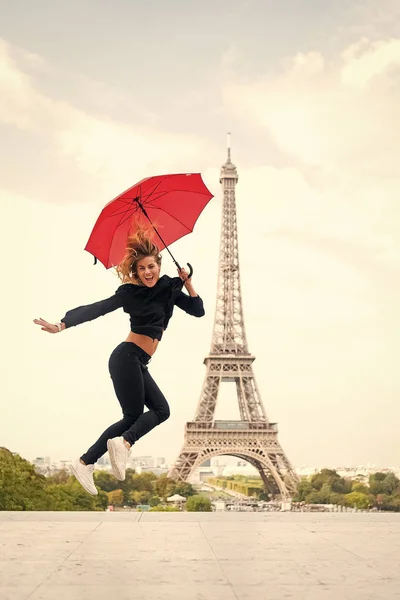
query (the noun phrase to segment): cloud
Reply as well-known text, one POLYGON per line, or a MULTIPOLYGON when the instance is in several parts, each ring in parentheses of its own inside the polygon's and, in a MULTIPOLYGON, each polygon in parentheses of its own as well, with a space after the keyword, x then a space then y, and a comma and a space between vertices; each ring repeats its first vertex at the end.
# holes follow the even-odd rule
MULTIPOLYGON (((341 71, 341 78, 343 83, 351 87, 365 89, 368 84, 376 77, 386 74, 389 70, 400 66, 400 39, 393 39, 386 41, 380 41, 372 43, 366 38, 362 38, 358 43, 354 44, 343 52, 342 57, 345 63, 341 71)), ((376 85, 382 85, 382 81, 378 81, 376 85)))
POLYGON ((327 427, 341 427, 335 412, 359 410, 366 397, 379 397, 390 406, 389 410, 396 419, 397 408, 390 399, 397 384, 392 357, 398 352, 398 308, 400 301, 400 177, 397 161, 400 151, 400 134, 393 124, 400 121, 397 64, 397 42, 387 38, 374 42, 358 38, 332 56, 316 51, 310 53, 300 52, 283 60, 279 68, 245 80, 231 67, 224 80, 223 91, 225 110, 259 140, 263 134, 264 148, 271 147, 268 153, 260 151, 260 165, 239 170, 237 200, 245 315, 251 315, 250 339, 252 351, 268 365, 268 377, 261 369, 257 375, 273 400, 268 412, 272 419, 275 401, 278 419, 285 418, 285 403, 288 407, 288 424, 292 423, 294 406, 287 398, 283 382, 288 374, 299 385, 290 397, 310 406, 321 424, 321 402, 330 415, 327 427), (254 335, 254 321, 265 324, 266 335, 259 343, 254 335), (264 293, 256 293, 257 281, 264 293))
POLYGON ((391 39, 374 42, 361 38, 328 60, 321 52, 298 53, 282 62, 280 70, 244 83, 237 77, 231 76, 225 80, 223 90, 225 106, 234 118, 247 121, 255 129, 263 128, 266 139, 272 139, 279 157, 276 163, 247 170, 241 176, 240 185, 246 188, 245 193, 264 196, 264 202, 259 204, 257 226, 267 232, 283 229, 307 233, 318 238, 331 238, 347 244, 351 242, 373 253, 381 263, 387 260, 393 268, 400 266, 397 258, 400 252, 399 232, 400 208, 398 201, 400 182, 398 159, 400 152, 400 131, 394 124, 400 122, 400 80, 397 68, 400 57, 400 39, 391 39))
MULTIPOLYGON (((190 171, 193 164, 202 156, 206 156, 211 144, 204 139, 188 134, 176 135, 154 125, 150 126, 147 112, 141 123, 141 115, 137 114, 136 122, 131 124, 116 121, 100 114, 86 112, 80 108, 65 101, 60 101, 50 97, 41 91, 39 82, 34 78, 34 68, 41 59, 9 44, 0 39, 0 122, 13 125, 24 131, 31 131, 40 136, 61 157, 79 170, 103 183, 111 189, 121 185, 121 180, 131 184, 132 179, 139 179, 156 169, 160 172, 167 172, 178 165, 183 172, 190 171)), ((113 96, 109 94, 108 101, 112 100, 113 96)))
POLYGON ((347 5, 344 16, 345 25, 342 26, 341 30, 348 40, 350 35, 353 39, 365 37, 377 40, 390 37, 398 34, 398 24, 400 21, 400 5, 398 0, 347 0, 347 5))
POLYGON ((35 90, 31 77, 18 66, 18 61, 27 63, 36 62, 37 58, 19 49, 13 53, 9 44, 0 38, 0 121, 13 125, 21 129, 34 130, 38 130, 40 123, 44 115, 49 108, 50 103, 35 90))
POLYGON ((398 64, 400 56, 400 40, 391 40, 375 43, 363 41, 343 51, 342 56, 328 62, 321 53, 299 53, 291 59, 287 59, 278 73, 259 78, 249 83, 242 83, 233 77, 225 83, 223 92, 226 109, 238 120, 243 114, 253 126, 263 125, 274 141, 278 149, 309 167, 317 167, 327 173, 331 170, 343 169, 348 172, 366 175, 397 176, 398 168, 396 155, 400 146, 400 130, 392 125, 399 119, 400 91, 398 72, 389 68, 398 64))

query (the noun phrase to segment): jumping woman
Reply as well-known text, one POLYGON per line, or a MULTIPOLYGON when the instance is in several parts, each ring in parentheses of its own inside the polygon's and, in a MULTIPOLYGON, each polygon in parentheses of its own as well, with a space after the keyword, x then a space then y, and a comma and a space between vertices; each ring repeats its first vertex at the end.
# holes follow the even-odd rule
POLYGON ((156 426, 168 419, 170 412, 168 402, 149 373, 147 365, 154 354, 176 306, 193 316, 200 317, 205 314, 202 300, 196 293, 185 269, 178 270, 179 277, 171 278, 166 275, 160 277, 161 257, 159 250, 145 230, 139 230, 128 238, 125 256, 116 269, 122 284, 110 298, 71 310, 56 324, 51 324, 41 318, 33 320, 44 332, 57 333, 76 325, 90 321, 120 308, 130 315, 130 332, 126 340, 118 345, 109 358, 109 370, 116 394, 122 410, 122 419, 105 430, 94 444, 78 459, 71 466, 72 472, 87 492, 97 496, 93 475, 95 462, 108 450, 113 473, 118 480, 124 481, 127 459, 132 445, 156 426), (188 294, 181 291, 184 285, 188 294))

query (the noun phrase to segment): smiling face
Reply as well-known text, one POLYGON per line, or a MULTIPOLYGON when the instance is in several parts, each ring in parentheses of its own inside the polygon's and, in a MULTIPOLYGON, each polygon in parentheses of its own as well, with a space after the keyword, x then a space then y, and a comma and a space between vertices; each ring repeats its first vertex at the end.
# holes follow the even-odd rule
POLYGON ((160 265, 158 264, 155 256, 147 256, 137 261, 136 268, 137 276, 143 285, 149 287, 153 287, 157 282, 159 278, 160 274, 160 265))

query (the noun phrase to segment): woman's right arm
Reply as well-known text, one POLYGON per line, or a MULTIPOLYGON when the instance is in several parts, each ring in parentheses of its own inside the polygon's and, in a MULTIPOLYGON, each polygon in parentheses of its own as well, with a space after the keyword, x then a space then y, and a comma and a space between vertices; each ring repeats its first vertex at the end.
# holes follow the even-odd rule
POLYGON ((123 296, 120 294, 114 294, 112 297, 99 301, 95 303, 78 307, 67 312, 58 324, 51 324, 42 319, 35 319, 34 322, 42 327, 42 330, 52 333, 56 333, 64 329, 93 320, 99 317, 109 313, 123 306, 123 296))

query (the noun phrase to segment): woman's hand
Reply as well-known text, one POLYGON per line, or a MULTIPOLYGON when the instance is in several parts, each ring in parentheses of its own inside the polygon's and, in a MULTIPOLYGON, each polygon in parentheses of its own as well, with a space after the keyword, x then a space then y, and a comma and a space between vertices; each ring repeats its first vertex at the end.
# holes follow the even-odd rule
POLYGON ((186 269, 182 268, 181 270, 177 269, 179 277, 185 282, 189 281, 189 273, 186 269))
POLYGON ((178 268, 178 273, 180 278, 184 281, 184 286, 189 293, 190 297, 194 297, 198 295, 194 289, 191 278, 189 278, 189 272, 185 270, 187 269, 182 268, 180 271, 178 268))
MULTIPOLYGON (((47 332, 50 333, 58 333, 59 331, 58 326, 55 324, 48 323, 48 322, 41 318, 39 319, 34 319, 33 322, 38 325, 40 325, 42 330, 47 332)), ((63 330, 65 327, 64 323, 61 324, 63 330)))

